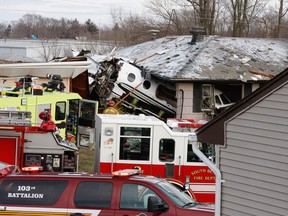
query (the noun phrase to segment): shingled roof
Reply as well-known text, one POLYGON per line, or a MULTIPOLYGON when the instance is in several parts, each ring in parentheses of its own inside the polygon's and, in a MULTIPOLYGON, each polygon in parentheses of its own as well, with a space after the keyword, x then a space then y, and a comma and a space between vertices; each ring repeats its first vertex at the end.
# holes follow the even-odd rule
POLYGON ((210 81, 228 80, 249 81, 266 80, 276 75, 287 67, 288 59, 288 39, 250 38, 239 38, 212 36, 207 37, 195 44, 190 44, 192 36, 187 35, 185 36, 169 36, 165 37, 117 50, 112 54, 116 57, 125 59, 131 61, 144 68, 146 72, 157 78, 163 79, 167 79, 171 81, 189 81, 193 80, 210 81))

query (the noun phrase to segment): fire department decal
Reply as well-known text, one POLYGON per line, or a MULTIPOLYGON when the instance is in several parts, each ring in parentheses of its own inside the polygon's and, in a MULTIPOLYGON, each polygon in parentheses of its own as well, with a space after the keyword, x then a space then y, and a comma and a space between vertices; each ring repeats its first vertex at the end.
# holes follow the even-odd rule
POLYGON ((37 189, 35 188, 37 187, 25 186, 18 186, 17 191, 20 191, 18 192, 8 192, 7 195, 8 198, 19 198, 42 199, 44 198, 44 194, 42 193, 33 193, 33 190, 37 189))
POLYGON ((44 194, 39 194, 23 193, 8 193, 8 197, 11 198, 27 198, 38 199, 42 199, 44 198, 44 194))
POLYGON ((209 168, 205 167, 201 168, 195 170, 191 172, 191 174, 193 181, 201 181, 205 180, 207 182, 214 182, 216 179, 215 175, 213 173, 209 168))

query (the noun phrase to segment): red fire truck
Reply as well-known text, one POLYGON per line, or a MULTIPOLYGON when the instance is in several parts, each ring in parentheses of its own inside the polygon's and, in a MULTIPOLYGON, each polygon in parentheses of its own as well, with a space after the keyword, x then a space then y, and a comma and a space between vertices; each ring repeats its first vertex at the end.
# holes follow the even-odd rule
MULTIPOLYGON (((80 142, 80 146, 91 145, 95 144, 95 172, 107 173, 111 173, 116 170, 137 168, 143 170, 145 174, 167 178, 176 185, 181 187, 185 181, 190 181, 190 186, 197 201, 205 202, 215 202, 215 175, 197 156, 192 149, 192 145, 189 141, 189 135, 195 135, 194 130, 204 123, 197 123, 192 120, 176 119, 168 119, 166 123, 153 116, 137 115, 124 115, 96 114, 95 128, 90 128, 89 131, 79 130, 80 142)), ((199 143, 198 148, 213 161, 213 148, 207 144, 199 143)))
POLYGON ((30 166, 42 166, 44 171, 52 171, 56 172, 67 171, 76 171, 77 165, 77 153, 78 149, 74 143, 62 139, 57 132, 56 126, 51 119, 51 115, 47 112, 41 112, 38 117, 43 120, 42 124, 38 126, 31 126, 31 112, 27 111, 5 110, 0 110, 0 161, 9 164, 18 166, 20 168, 30 166))

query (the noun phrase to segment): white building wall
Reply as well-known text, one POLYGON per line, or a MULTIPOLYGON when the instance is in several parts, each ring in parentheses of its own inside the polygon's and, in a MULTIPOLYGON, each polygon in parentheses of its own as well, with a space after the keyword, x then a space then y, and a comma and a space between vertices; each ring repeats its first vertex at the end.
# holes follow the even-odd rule
POLYGON ((180 118, 182 113, 182 118, 189 119, 193 119, 196 121, 202 120, 203 119, 207 119, 207 118, 203 112, 199 112, 195 113, 193 111, 193 83, 176 83, 176 88, 177 108, 177 112, 176 114, 177 118, 180 118), (182 96, 182 92, 183 94, 183 99, 182 96))

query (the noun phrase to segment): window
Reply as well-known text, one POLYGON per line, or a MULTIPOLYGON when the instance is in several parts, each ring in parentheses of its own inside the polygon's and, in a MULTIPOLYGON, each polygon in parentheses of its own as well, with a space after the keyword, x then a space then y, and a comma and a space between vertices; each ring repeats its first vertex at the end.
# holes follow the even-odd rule
POLYGON ((120 208, 125 209, 147 209, 148 199, 151 195, 152 196, 157 198, 159 203, 160 203, 164 202, 161 199, 154 191, 147 187, 142 185, 136 184, 123 184, 121 192, 120 204, 120 208))
MULTIPOLYGON (((204 143, 200 143, 199 141, 198 146, 198 147, 206 157, 208 157, 213 163, 214 159, 214 152, 213 145, 206 144, 204 143)), ((202 162, 202 161, 193 151, 192 146, 193 145, 189 144, 187 146, 187 162, 202 162)))
POLYGON ((68 184, 68 181, 56 180, 4 180, 0 186, 0 204, 10 204, 33 205, 52 205, 57 202, 64 191, 68 184))
POLYGON ((202 100, 202 85, 199 83, 193 83, 193 108, 192 112, 201 112, 202 110, 201 104, 202 100))
POLYGON ((127 77, 127 79, 129 82, 133 82, 136 78, 135 74, 131 73, 129 73, 127 77))
POLYGON ((63 102, 58 102, 56 103, 55 114, 55 120, 63 120, 65 119, 66 107, 66 102, 62 101, 63 102))
POLYGON ((119 158, 122 160, 149 160, 150 148, 150 138, 151 130, 150 128, 130 127, 121 127, 120 132, 120 153, 119 158))
POLYGON ((215 103, 218 105, 222 105, 220 99, 218 95, 216 95, 215 98, 215 103))
POLYGON ((159 149, 159 160, 161 161, 165 161, 170 162, 174 161, 175 151, 175 141, 172 139, 162 139, 160 140, 159 149))
POLYGON ((78 99, 76 100, 69 100, 69 113, 67 117, 66 126, 66 132, 69 138, 70 136, 72 140, 74 138, 76 143, 76 137, 75 137, 77 133, 78 119, 79 105, 80 101, 78 99))
POLYGON ((230 104, 232 103, 232 100, 229 98, 227 98, 229 97, 224 94, 222 93, 221 92, 220 97, 223 103, 223 105, 230 104))
POLYGON ((143 86, 145 89, 149 89, 151 86, 151 82, 147 80, 145 80, 143 84, 143 86))
POLYGON ((97 103, 88 101, 86 100, 81 100, 80 105, 81 111, 80 109, 79 124, 80 126, 91 127, 95 127, 95 115, 97 111, 97 103))
POLYGON ((159 84, 156 91, 156 97, 162 100, 164 100, 169 104, 176 107, 177 106, 177 102, 176 95, 175 86, 167 86, 159 84))
POLYGON ((75 206, 79 208, 110 208, 112 196, 113 184, 110 182, 82 182, 78 185, 74 199, 75 206))

